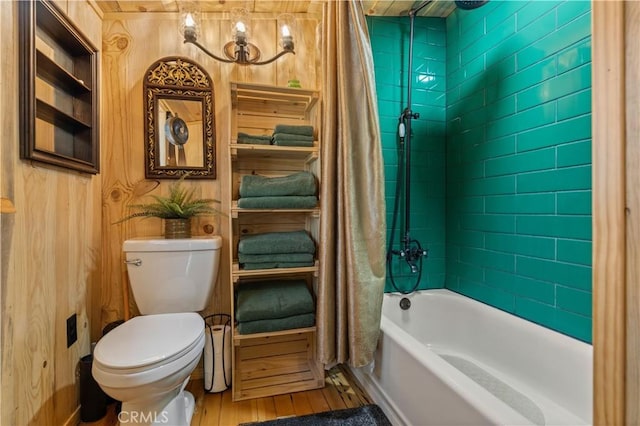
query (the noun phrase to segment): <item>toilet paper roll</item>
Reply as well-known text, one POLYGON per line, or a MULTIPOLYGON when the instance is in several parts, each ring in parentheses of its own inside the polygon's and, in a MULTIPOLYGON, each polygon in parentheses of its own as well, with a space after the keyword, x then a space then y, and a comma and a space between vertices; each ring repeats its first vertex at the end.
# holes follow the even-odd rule
POLYGON ((230 326, 214 325, 216 326, 207 326, 204 353, 204 383, 205 389, 209 392, 221 392, 227 389, 231 383, 231 333, 230 326))

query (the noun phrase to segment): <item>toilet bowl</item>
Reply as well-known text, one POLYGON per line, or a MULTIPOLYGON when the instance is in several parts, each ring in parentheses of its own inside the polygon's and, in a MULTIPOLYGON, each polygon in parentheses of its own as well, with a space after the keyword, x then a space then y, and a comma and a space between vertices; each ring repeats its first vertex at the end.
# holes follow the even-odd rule
POLYGON ((205 341, 205 322, 197 312, 204 309, 209 300, 217 274, 221 237, 176 240, 154 239, 125 240, 124 247, 133 296, 142 315, 135 317, 113 329, 99 340, 94 351, 92 374, 98 384, 111 397, 123 403, 118 417, 120 424, 189 426, 195 406, 193 395, 185 390, 190 375, 195 368, 202 354, 205 341))
POLYGON ((199 361, 204 345, 204 322, 200 315, 193 313, 172 313, 136 317, 114 329, 101 339, 95 350, 92 374, 105 392, 113 398, 123 402, 122 409, 119 415, 121 423, 188 425, 193 411, 193 397, 184 390, 189 377, 199 361))

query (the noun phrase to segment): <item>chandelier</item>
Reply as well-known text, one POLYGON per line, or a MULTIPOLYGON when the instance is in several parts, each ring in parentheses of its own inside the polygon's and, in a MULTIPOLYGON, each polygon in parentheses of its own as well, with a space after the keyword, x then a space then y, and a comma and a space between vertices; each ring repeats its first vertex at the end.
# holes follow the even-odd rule
POLYGON ((281 51, 269 59, 261 60, 261 51, 257 46, 249 42, 250 28, 250 15, 246 9, 236 8, 231 11, 232 31, 232 39, 223 46, 224 57, 214 54, 197 40, 201 29, 200 14, 198 10, 184 10, 181 25, 181 32, 184 37, 184 43, 190 43, 196 46, 206 54, 216 60, 227 63, 236 63, 242 65, 260 65, 269 64, 284 55, 290 53, 295 54, 292 32, 293 24, 293 16, 286 14, 278 17, 278 23, 280 39, 281 51))

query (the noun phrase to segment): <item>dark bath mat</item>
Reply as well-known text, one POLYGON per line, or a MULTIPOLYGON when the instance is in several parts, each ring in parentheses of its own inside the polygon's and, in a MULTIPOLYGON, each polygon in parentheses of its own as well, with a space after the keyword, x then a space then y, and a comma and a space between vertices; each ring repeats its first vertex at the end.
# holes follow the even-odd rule
POLYGON ((338 410, 296 417, 290 417, 260 422, 243 423, 239 426, 390 426, 392 425, 378 405, 367 405, 361 407, 338 410))

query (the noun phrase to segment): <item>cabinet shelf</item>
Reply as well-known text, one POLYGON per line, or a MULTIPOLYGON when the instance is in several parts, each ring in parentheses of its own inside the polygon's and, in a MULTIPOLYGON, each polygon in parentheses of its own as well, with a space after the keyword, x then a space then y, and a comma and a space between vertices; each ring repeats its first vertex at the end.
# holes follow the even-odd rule
POLYGON ((74 133, 85 130, 90 130, 91 128, 90 124, 83 122, 51 105, 44 101, 37 99, 36 104, 37 117, 54 125, 54 126, 63 128, 70 133, 74 133))
POLYGON ((309 209, 252 209, 242 208, 238 207, 238 201, 233 199, 231 209, 231 217, 237 219, 239 214, 251 214, 264 213, 275 214, 298 213, 305 213, 310 215, 313 217, 320 217, 320 207, 317 207, 309 209))
POLYGON ((68 92, 74 95, 78 95, 91 92, 91 89, 81 80, 77 78, 66 70, 61 67, 45 54, 39 50, 36 50, 36 65, 37 75, 44 80, 55 86, 59 87, 68 92))
POLYGON ((232 264, 232 273, 233 283, 237 282, 240 278, 257 277, 263 277, 284 276, 289 275, 311 273, 315 276, 317 276, 319 269, 319 263, 316 259, 313 266, 289 268, 275 268, 267 269, 245 270, 240 268, 240 264, 235 259, 232 264))
POLYGON ((309 327, 284 330, 274 332, 270 332, 247 334, 241 334, 237 331, 237 327, 235 328, 234 339, 234 344, 237 345, 241 342, 251 339, 271 338, 281 336, 296 335, 306 333, 316 333, 316 327, 309 327))
POLYGON ((20 156, 24 159, 51 164, 83 172, 95 174, 99 172, 98 65, 98 51, 52 0, 25 0, 18 2, 19 34, 20 113, 20 156))
POLYGON ((284 118, 298 118, 306 116, 318 101, 318 92, 311 90, 307 90, 298 88, 278 87, 258 84, 242 83, 231 83, 231 96, 232 107, 239 109, 238 115, 241 116, 245 114, 267 116, 276 116, 284 118))
POLYGON ((310 147, 286 147, 274 145, 239 144, 233 140, 229 146, 232 160, 239 158, 275 158, 297 160, 304 160, 305 164, 316 160, 319 155, 318 141, 314 142, 314 146, 310 147))

